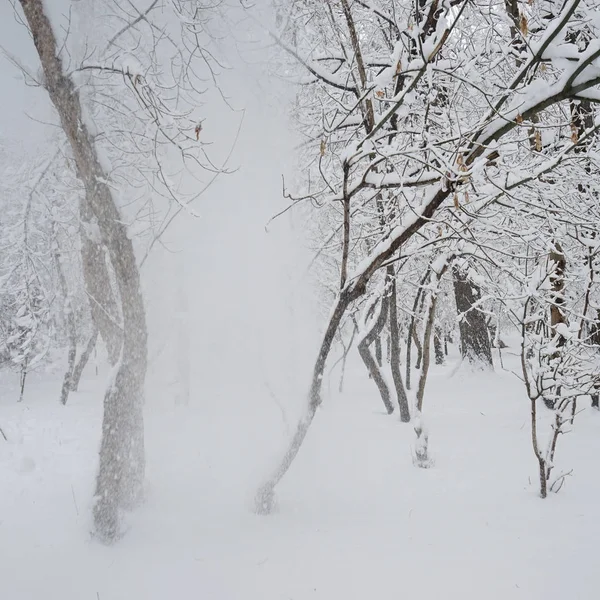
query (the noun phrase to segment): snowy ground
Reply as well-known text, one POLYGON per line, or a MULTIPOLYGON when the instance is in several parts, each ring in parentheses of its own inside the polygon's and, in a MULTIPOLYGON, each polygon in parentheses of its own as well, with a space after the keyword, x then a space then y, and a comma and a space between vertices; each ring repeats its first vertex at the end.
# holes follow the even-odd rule
MULTIPOLYGON (((89 376, 66 408, 57 404, 59 377, 33 377, 24 404, 15 404, 14 378, 3 377, 0 401, 0 424, 9 441, 0 438, 0 599, 5 600, 162 600, 166 598, 220 600, 392 599, 417 596, 421 599, 597 599, 600 585, 597 549, 600 538, 599 414, 587 409, 578 416, 573 433, 560 440, 558 468, 575 469, 561 493, 543 501, 536 496, 535 464, 530 447, 527 403, 514 376, 506 373, 475 375, 460 371, 452 376, 452 365, 432 371, 425 408, 435 466, 427 471, 414 468, 411 458, 412 430, 383 413, 373 385, 356 364, 350 365, 345 394, 331 394, 321 410, 299 459, 280 487, 278 513, 259 518, 250 511, 252 493, 289 431, 280 408, 271 397, 231 381, 186 408, 150 396, 147 414, 148 487, 146 504, 129 516, 127 534, 116 547, 106 548, 90 539, 90 507, 99 438, 102 377, 89 376)), ((284 417, 293 425, 292 410, 284 417)))

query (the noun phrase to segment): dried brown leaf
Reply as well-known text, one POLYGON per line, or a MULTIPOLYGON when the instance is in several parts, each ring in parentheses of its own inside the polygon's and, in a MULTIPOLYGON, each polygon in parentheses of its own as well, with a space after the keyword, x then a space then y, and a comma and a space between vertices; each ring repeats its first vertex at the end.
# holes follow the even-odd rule
POLYGON ((519 27, 522 34, 525 38, 528 34, 528 22, 527 17, 523 14, 521 12, 520 16, 519 27))

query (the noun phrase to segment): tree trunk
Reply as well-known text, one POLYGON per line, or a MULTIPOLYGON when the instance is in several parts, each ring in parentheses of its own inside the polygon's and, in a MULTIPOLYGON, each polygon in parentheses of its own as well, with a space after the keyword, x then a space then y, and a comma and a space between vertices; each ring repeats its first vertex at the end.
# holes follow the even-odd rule
POLYGON ((411 389, 411 374, 412 344, 414 340, 418 353, 417 364, 420 365, 422 349, 421 345, 415 330, 416 328, 416 321, 418 309, 420 303, 422 292, 422 287, 429 276, 429 268, 421 279, 413 304, 411 319, 410 321, 407 338, 406 376, 406 389, 411 389))
POLYGON ((132 243, 111 191, 106 182, 108 178, 101 165, 91 136, 84 121, 78 91, 71 78, 65 75, 51 24, 45 12, 42 0, 20 0, 21 5, 42 65, 45 87, 56 109, 73 154, 78 177, 84 185, 87 201, 97 223, 102 242, 108 250, 118 288, 123 322, 123 341, 115 375, 105 394, 99 469, 94 510, 94 524, 97 535, 106 542, 113 542, 119 537, 119 508, 140 496, 144 473, 143 420, 142 416, 143 390, 147 364, 147 338, 144 305, 140 287, 139 272, 132 243))
POLYGON ((24 398, 24 392, 27 374, 28 374, 28 357, 26 357, 21 368, 20 375, 20 394, 18 402, 22 402, 24 398))
POLYGON ((73 370, 70 380, 71 387, 70 391, 77 391, 82 374, 88 362, 92 352, 96 345, 98 336, 98 331, 95 327, 94 330, 86 346, 86 347, 73 370))
POLYGON ((371 377, 376 384, 387 412, 389 414, 393 413, 394 408, 390 398, 390 393, 389 388, 377 363, 373 357, 369 348, 377 338, 379 338, 387 320, 389 299, 384 296, 380 302, 380 311, 371 329, 358 344, 358 351, 371 377))
POLYGON ((383 358, 382 347, 381 336, 379 336, 374 340, 375 352, 375 358, 377 362, 378 367, 382 369, 383 363, 383 358))
POLYGON ((428 434, 423 425, 422 413, 425 389, 430 363, 430 351, 432 334, 434 329, 435 313, 440 281, 447 268, 450 257, 445 255, 442 262, 436 259, 427 271, 431 273, 430 284, 431 290, 428 295, 427 302, 424 312, 425 316, 425 322, 423 338, 422 366, 416 394, 416 400, 414 426, 416 437, 414 463, 421 468, 429 468, 431 464, 428 454, 428 434))
POLYGON ((330 318, 314 365, 311 385, 308 396, 308 402, 305 413, 299 421, 296 431, 283 457, 272 475, 265 484, 260 487, 255 497, 255 511, 260 514, 268 514, 272 512, 275 500, 274 491, 276 486, 287 472, 298 453, 313 420, 318 406, 322 403, 321 390, 325 365, 330 351, 332 343, 341 321, 350 303, 364 293, 364 289, 358 288, 353 295, 347 288, 341 292, 330 318))
POLYGON ((432 334, 434 327, 435 313, 440 281, 447 268, 448 262, 448 258, 444 256, 444 262, 438 266, 430 268, 431 276, 431 289, 425 311, 425 318, 426 318, 423 337, 423 362, 416 394, 416 411, 419 416, 422 412, 425 388, 430 362, 430 351, 432 334))
POLYGON ((434 331, 434 347, 435 363, 438 365, 444 365, 445 359, 444 348, 442 342, 443 335, 441 329, 437 326, 434 331))
POLYGON ((423 356, 423 348, 419 336, 416 323, 414 323, 412 330, 412 338, 417 350, 417 358, 415 364, 415 369, 419 370, 421 367, 423 356))
POLYGON ((82 268, 85 287, 89 302, 93 322, 105 345, 110 365, 114 366, 118 359, 122 343, 122 330, 119 324, 120 317, 105 255, 105 248, 95 232, 97 228, 97 222, 87 198, 83 197, 80 202, 80 229, 82 268))
POLYGON ((457 311, 460 317, 459 326, 461 341, 461 354, 472 366, 482 369, 492 369, 493 365, 490 339, 485 316, 476 306, 481 297, 481 291, 475 283, 469 280, 465 271, 456 265, 453 269, 453 284, 457 311))
POLYGON ((401 422, 410 422, 410 410, 408 400, 401 373, 400 364, 400 339, 398 327, 397 302, 397 284, 393 266, 387 267, 387 276, 390 281, 389 314, 390 336, 390 361, 393 381, 396 390, 401 422))
POLYGON ((65 373, 61 390, 60 401, 62 405, 66 405, 69 393, 72 389, 72 377, 75 364, 77 347, 77 341, 75 317, 72 309, 72 305, 66 281, 58 252, 54 256, 59 283, 64 300, 64 309, 63 313, 66 321, 69 345, 67 369, 65 373))

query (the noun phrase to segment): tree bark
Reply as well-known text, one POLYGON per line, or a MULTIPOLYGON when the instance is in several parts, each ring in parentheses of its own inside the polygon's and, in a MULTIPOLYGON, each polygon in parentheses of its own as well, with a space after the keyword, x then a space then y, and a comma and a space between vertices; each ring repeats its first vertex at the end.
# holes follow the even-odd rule
POLYGON ((383 367, 383 358, 382 345, 381 336, 379 336, 374 340, 375 352, 375 358, 377 362, 378 367, 381 368, 383 367))
POLYGON ((99 470, 96 489, 96 503, 94 507, 94 525, 97 536, 107 542, 114 542, 119 536, 119 508, 140 496, 144 473, 143 430, 143 390, 147 364, 147 337, 144 306, 140 285, 139 272, 132 243, 112 193, 106 182, 108 178, 101 165, 91 136, 84 121, 79 94, 73 80, 64 73, 55 36, 41 0, 20 0, 21 5, 42 65, 45 87, 56 110, 73 154, 78 177, 84 185, 87 200, 97 223, 102 242, 106 246, 115 275, 120 299, 123 324, 123 340, 114 378, 105 395, 99 470))
POLYGON ((397 285, 396 276, 393 266, 387 267, 387 274, 390 281, 389 314, 390 338, 390 361, 393 381, 396 390, 401 422, 410 422, 410 410, 408 400, 401 373, 400 362, 400 337, 398 327, 397 300, 397 285))
POLYGON ((438 365, 443 365, 445 361, 445 356, 442 341, 443 334, 439 327, 435 327, 434 332, 434 347, 435 363, 438 365))
POLYGON ((482 369, 493 369, 491 344, 485 316, 476 306, 481 297, 480 288, 473 282, 469 280, 464 270, 456 265, 453 269, 453 284, 457 311, 460 316, 459 326, 461 342, 461 354, 472 366, 482 369))
POLYGON ((415 364, 415 369, 420 370, 422 362, 423 356, 423 348, 418 334, 417 325, 415 321, 412 330, 412 338, 413 342, 416 347, 417 351, 417 356, 415 364))

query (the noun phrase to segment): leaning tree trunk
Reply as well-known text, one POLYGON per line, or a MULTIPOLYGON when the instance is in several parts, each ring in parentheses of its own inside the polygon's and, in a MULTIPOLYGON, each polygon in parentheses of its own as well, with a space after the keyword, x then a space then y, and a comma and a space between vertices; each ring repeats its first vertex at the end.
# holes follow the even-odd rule
POLYGON ((78 177, 84 185, 87 201, 98 225, 102 243, 106 246, 114 272, 120 298, 123 327, 123 340, 114 378, 105 394, 99 469, 94 510, 94 524, 97 535, 106 542, 115 541, 119 534, 119 509, 140 495, 144 473, 143 422, 142 414, 143 390, 147 364, 147 337, 144 306, 140 285, 139 272, 132 243, 111 191, 106 182, 109 176, 102 168, 91 136, 84 121, 79 94, 71 77, 64 73, 54 32, 41 0, 20 0, 43 70, 45 87, 56 110, 73 155, 78 177))
POLYGON ((314 366, 305 414, 300 419, 293 437, 283 457, 274 472, 264 485, 258 489, 255 499, 255 510, 260 514, 269 514, 273 510, 275 497, 274 492, 275 488, 287 472, 298 453, 307 434, 318 408, 322 401, 321 390, 325 366, 333 340, 345 313, 351 302, 364 293, 364 288, 352 289, 347 288, 340 293, 328 323, 314 366))
POLYGON ((472 366, 482 369, 493 369, 491 344, 485 314, 476 307, 481 298, 480 288, 472 281, 468 277, 465 271, 456 265, 453 269, 453 284, 457 311, 460 317, 459 326, 461 342, 461 354, 472 366))

